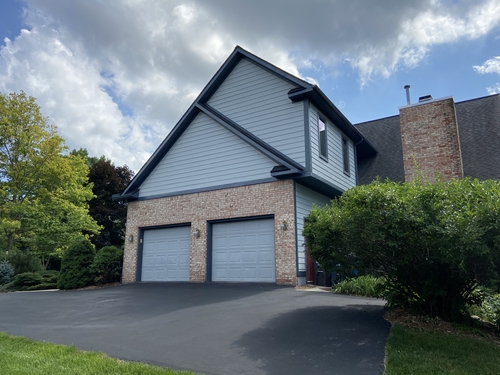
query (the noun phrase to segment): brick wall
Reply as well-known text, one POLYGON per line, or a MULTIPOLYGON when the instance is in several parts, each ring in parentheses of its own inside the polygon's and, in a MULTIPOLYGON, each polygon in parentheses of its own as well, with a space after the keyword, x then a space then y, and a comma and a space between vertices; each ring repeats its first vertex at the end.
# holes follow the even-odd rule
POLYGON ((296 284, 296 260, 294 202, 294 189, 292 180, 274 182, 184 195, 140 201, 129 202, 127 216, 127 224, 126 237, 133 235, 133 242, 126 241, 125 246, 123 275, 121 280, 125 283, 135 282, 137 264, 139 233, 139 228, 155 226, 191 222, 190 282, 205 282, 207 268, 207 221, 214 220, 273 214, 275 223, 276 279, 278 284, 296 284), (280 227, 283 221, 287 221, 288 229, 284 232, 280 227), (199 238, 194 237, 193 233, 198 228, 201 233, 199 238))
POLYGON ((400 108, 400 119, 402 146, 405 175, 405 181, 411 181, 415 178, 416 166, 426 179, 431 182, 435 181, 437 172, 444 181, 463 177, 463 170, 455 108, 453 98, 447 98, 400 108))

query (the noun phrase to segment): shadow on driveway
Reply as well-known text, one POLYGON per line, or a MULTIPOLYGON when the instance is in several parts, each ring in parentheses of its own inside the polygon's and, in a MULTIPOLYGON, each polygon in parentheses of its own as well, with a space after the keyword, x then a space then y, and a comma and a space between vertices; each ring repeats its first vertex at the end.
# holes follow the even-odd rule
POLYGON ((299 309, 281 314, 271 319, 259 328, 243 335, 233 345, 242 349, 245 355, 257 362, 260 369, 269 374, 285 374, 289 373, 320 374, 379 374, 383 373, 384 349, 391 325, 381 317, 382 306, 350 305, 345 307, 329 306, 320 306, 299 309))

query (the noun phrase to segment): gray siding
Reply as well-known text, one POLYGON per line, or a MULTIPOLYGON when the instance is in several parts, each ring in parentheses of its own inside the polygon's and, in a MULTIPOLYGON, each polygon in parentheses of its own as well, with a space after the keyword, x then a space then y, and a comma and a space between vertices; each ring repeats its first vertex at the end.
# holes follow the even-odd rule
POLYGON ((195 189, 201 189, 228 184, 239 183, 271 178, 270 172, 276 163, 200 112, 161 161, 141 185, 140 190, 140 198, 195 189))
POLYGON ((342 147, 342 133, 327 117, 320 115, 319 111, 311 104, 309 112, 311 148, 312 173, 317 176, 322 178, 328 182, 333 184, 344 191, 356 185, 356 168, 354 154, 354 146, 352 141, 347 137, 349 145, 349 152, 350 172, 349 177, 344 173, 342 147), (328 157, 328 161, 324 160, 319 154, 319 143, 318 120, 319 115, 326 123, 328 157))
POLYGON ((265 142, 301 164, 305 166, 304 117, 304 109, 302 102, 292 103, 288 97, 288 91, 295 87, 289 83, 247 60, 242 59, 207 103, 254 134, 265 142))
POLYGON ((316 192, 297 183, 295 184, 296 190, 295 188, 296 197, 295 195, 296 211, 297 237, 298 261, 298 271, 306 271, 305 258, 305 240, 302 234, 304 223, 304 218, 308 215, 314 204, 323 207, 329 203, 331 199, 328 197, 316 192))

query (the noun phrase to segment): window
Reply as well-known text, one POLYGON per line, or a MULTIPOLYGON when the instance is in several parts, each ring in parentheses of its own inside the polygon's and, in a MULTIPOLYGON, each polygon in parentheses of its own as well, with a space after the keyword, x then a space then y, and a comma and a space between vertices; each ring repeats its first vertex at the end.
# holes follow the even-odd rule
POLYGON ((349 150, 349 144, 346 138, 342 137, 342 147, 343 161, 344 173, 348 175, 350 174, 350 169, 349 150))
POLYGON ((319 150, 320 156, 325 157, 323 158, 327 159, 327 141, 326 126, 325 121, 320 118, 318 118, 318 122, 319 140, 319 150))

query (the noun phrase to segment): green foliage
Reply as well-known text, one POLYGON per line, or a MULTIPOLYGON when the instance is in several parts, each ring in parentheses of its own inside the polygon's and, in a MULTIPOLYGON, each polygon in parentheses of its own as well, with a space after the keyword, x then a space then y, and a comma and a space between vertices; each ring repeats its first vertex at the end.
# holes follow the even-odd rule
POLYGON ((13 281, 8 285, 7 289, 13 291, 26 291, 35 290, 56 289, 59 272, 57 271, 40 271, 38 272, 28 272, 19 274, 15 276, 13 281))
POLYGON ((482 303, 473 292, 479 284, 489 286, 498 281, 500 265, 500 182, 464 179, 444 183, 439 181, 434 184, 423 183, 417 180, 411 183, 376 182, 350 189, 324 209, 314 208, 309 215, 304 231, 312 257, 323 264, 341 264, 347 267, 354 265, 359 269, 376 270, 385 280, 385 297, 392 306, 410 307, 418 312, 436 315, 448 320, 459 321, 464 317, 468 305, 482 303))
POLYGON ((6 260, 4 260, 0 262, 0 285, 6 284, 10 282, 14 276, 14 269, 10 263, 6 260))
POLYGON ((57 285, 59 289, 72 289, 85 287, 91 283, 91 276, 90 267, 94 261, 95 251, 93 246, 87 238, 80 237, 71 244, 62 257, 60 274, 57 285))
POLYGON ((91 269, 91 273, 95 276, 94 281, 99 284, 117 282, 119 282, 121 278, 123 258, 123 250, 120 249, 114 246, 106 246, 98 251, 94 259, 91 269))
POLYGON ((368 275, 365 275, 354 278, 347 279, 335 284, 334 289, 335 292, 343 294, 372 297, 380 297, 380 294, 383 287, 383 279, 368 275))
POLYGON ((40 261, 37 257, 32 256, 29 252, 17 250, 12 250, 6 256, 6 258, 13 267, 16 275, 21 273, 32 272, 37 272, 43 269, 42 265, 40 261))
POLYGON ((421 330, 416 330, 404 327, 398 324, 394 324, 391 329, 386 348, 387 362, 384 375, 440 375, 444 374, 465 375, 475 375, 500 374, 500 347, 494 343, 490 343, 474 339, 444 333, 421 330))
POLYGON ((124 243, 125 231, 125 225, 127 213, 127 206, 125 202, 112 200, 112 195, 123 191, 133 177, 133 172, 127 166, 117 167, 112 162, 101 157, 100 159, 93 161, 89 171, 89 180, 93 185, 93 193, 95 197, 89 202, 89 212, 92 217, 102 228, 100 234, 96 235, 91 238, 92 243, 98 248, 106 246, 113 246, 122 247, 124 243))
POLYGON ((491 323, 495 325, 500 329, 500 294, 496 294, 478 289, 476 293, 484 294, 481 297, 482 303, 479 305, 474 305, 469 308, 470 314, 478 316, 482 320, 491 323))
POLYGON ((73 346, 66 346, 44 342, 35 341, 22 337, 16 337, 0 332, 0 366, 2 375, 18 375, 22 374, 39 375, 80 375, 103 374, 138 375, 197 375, 191 372, 177 371, 136 362, 128 362, 109 357, 102 353, 80 350, 73 346))
POLYGON ((48 119, 42 116, 41 111, 34 98, 21 93, 0 94, 0 232, 4 241, 4 246, 9 252, 13 249, 28 249, 41 258, 46 267, 49 257, 59 256, 69 243, 84 231, 88 233, 98 233, 99 227, 88 214, 88 201, 93 197, 92 186, 88 184, 88 167, 79 155, 63 155, 66 150, 63 139, 57 135, 57 129, 48 123, 48 119))

